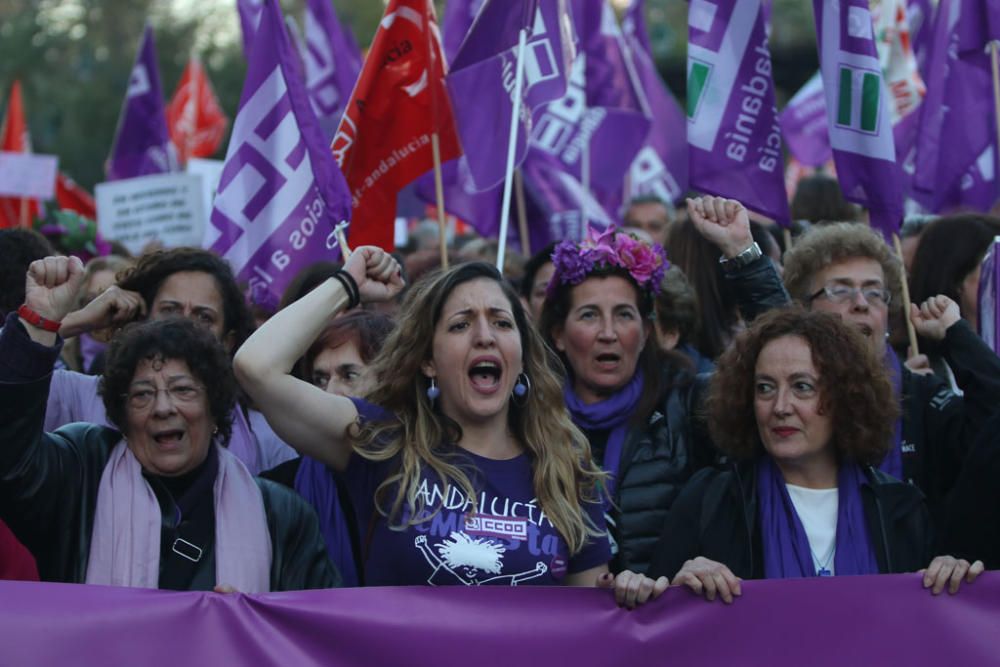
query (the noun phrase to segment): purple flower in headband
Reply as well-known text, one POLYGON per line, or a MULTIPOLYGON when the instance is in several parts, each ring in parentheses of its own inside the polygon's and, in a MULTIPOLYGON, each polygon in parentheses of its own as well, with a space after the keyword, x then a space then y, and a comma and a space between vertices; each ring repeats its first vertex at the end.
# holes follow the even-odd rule
POLYGON ((589 227, 585 239, 579 244, 566 240, 557 246, 552 256, 555 272, 547 290, 547 295, 552 296, 559 285, 578 285, 597 268, 623 267, 642 289, 652 293, 656 292, 669 265, 664 249, 658 244, 651 245, 612 227, 602 232, 589 227))
POLYGON ((594 268, 594 263, 585 253, 581 253, 577 244, 569 240, 565 240, 556 246, 552 256, 555 272, 554 276, 547 287, 547 293, 550 297, 559 283, 564 283, 573 285, 581 283, 594 268))

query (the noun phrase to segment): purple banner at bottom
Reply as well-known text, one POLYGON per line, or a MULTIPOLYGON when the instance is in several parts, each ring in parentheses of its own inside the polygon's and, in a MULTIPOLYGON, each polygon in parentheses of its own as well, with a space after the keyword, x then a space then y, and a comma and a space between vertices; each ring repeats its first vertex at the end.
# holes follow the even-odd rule
POLYGON ((995 665, 1000 657, 1000 639, 995 630, 1000 614, 1000 578, 989 572, 955 596, 933 596, 922 588, 919 574, 744 582, 743 596, 730 606, 706 602, 683 589, 671 587, 663 597, 633 612, 617 608, 609 591, 574 588, 370 588, 255 595, 184 593, 76 585, 0 582, 0 663, 14 665, 143 665, 147 667, 175 667, 179 665, 412 665, 502 667, 521 664, 554 665, 815 665, 995 665))

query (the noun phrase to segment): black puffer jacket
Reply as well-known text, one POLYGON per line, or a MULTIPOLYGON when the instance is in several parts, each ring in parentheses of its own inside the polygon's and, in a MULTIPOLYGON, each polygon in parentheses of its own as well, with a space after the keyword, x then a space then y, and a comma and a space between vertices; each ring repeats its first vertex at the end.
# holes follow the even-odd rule
MULTIPOLYGON (((100 481, 111 451, 122 435, 109 427, 83 423, 70 424, 52 433, 42 433, 53 355, 58 353, 58 347, 51 348, 29 343, 36 359, 16 358, 5 354, 4 340, 11 335, 27 335, 24 331, 5 330, 0 336, 0 516, 36 558, 41 580, 74 583, 85 582, 100 481), (40 377, 30 379, 37 368, 49 370, 40 377)), ((256 478, 261 493, 272 544, 271 591, 338 587, 341 579, 327 556, 314 511, 299 496, 275 483, 256 478)), ((191 577, 190 590, 209 590, 216 584, 214 550, 207 546, 191 577)), ((157 493, 165 532, 173 529, 178 512, 168 494, 157 493)))
MULTIPOLYGON (((615 507, 608 519, 616 554, 612 563, 613 571, 629 569, 644 573, 648 568, 653 547, 659 538, 668 511, 688 480, 700 469, 717 463, 718 456, 708 437, 700 406, 708 376, 684 379, 682 372, 663 368, 674 388, 668 391, 659 407, 641 422, 645 425, 630 429, 623 446, 614 501, 615 507)), ((742 316, 747 323, 764 311, 788 303, 788 296, 771 261, 764 257, 726 278, 737 299, 742 316)), ((598 434, 587 433, 596 449, 602 450, 607 432, 598 434)))
MULTIPOLYGON (((663 527, 662 537, 655 547, 648 575, 674 577, 686 561, 701 556, 728 566, 736 576, 746 579, 763 579, 765 575, 762 541, 758 513, 757 483, 753 463, 742 462, 724 470, 703 470, 694 477, 674 505, 663 527)), ((933 555, 933 543, 929 515, 920 492, 911 485, 900 482, 871 467, 865 467, 867 483, 861 486, 862 500, 869 536, 881 573, 913 572, 927 566, 933 555)))

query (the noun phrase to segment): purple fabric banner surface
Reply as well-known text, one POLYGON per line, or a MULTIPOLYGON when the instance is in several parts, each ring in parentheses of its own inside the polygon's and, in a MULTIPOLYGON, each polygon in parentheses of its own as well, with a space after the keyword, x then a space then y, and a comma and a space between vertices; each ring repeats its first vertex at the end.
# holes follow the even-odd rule
POLYGON ((561 98, 566 92, 570 68, 575 56, 574 39, 565 0, 486 0, 451 66, 447 84, 458 129, 473 181, 479 191, 491 189, 504 180, 515 82, 518 37, 522 28, 529 30, 525 52, 523 90, 515 157, 515 166, 523 161, 532 127, 534 113, 550 101, 561 98))
POLYGON ((912 196, 925 207, 935 212, 965 205, 986 212, 997 198, 993 144, 995 130, 990 59, 984 48, 989 37, 989 19, 975 3, 956 0, 942 0, 938 7, 930 55, 926 68, 927 95, 922 106, 912 185, 912 196))
POLYGON ((453 62, 460 49, 465 37, 470 30, 479 11, 483 5, 485 0, 448 0, 445 7, 442 23, 442 43, 446 59, 449 63, 453 62))
POLYGON ((1000 612, 1000 577, 988 572, 953 596, 933 596, 921 587, 919 574, 743 582, 743 596, 730 605, 709 603, 681 588, 671 588, 660 598, 632 612, 617 608, 609 592, 595 589, 526 587, 366 588, 254 595, 172 592, 76 585, 0 581, 0 640, 5 665, 143 665, 149 667, 188 665, 320 666, 393 665, 448 667, 509 667, 513 664, 627 665, 631 667, 670 665, 809 665, 815 667, 854 665, 905 665, 909 667, 996 664, 1000 646, 995 628, 1000 612))
POLYGON ((328 143, 332 141, 361 70, 362 62, 360 51, 351 31, 339 22, 330 0, 307 0, 304 19, 304 48, 301 54, 305 71, 306 85, 313 110, 328 143))
POLYGON ((332 249, 333 225, 350 218, 350 198, 346 183, 319 128, 302 81, 297 57, 287 36, 278 0, 266 0, 250 59, 240 105, 234 125, 210 221, 217 233, 209 240, 211 250, 230 262, 238 279, 253 289, 266 289, 278 300, 288 283, 302 267, 317 261, 335 259, 339 253, 332 249))
POLYGON ((826 102, 821 75, 818 71, 792 98, 779 116, 779 120, 784 138, 789 150, 796 160, 809 167, 818 167, 832 159, 832 149, 829 141, 826 102))
POLYGON ((679 105, 660 77, 649 49, 649 38, 646 30, 641 0, 634 0, 627 11, 622 24, 626 53, 638 81, 637 89, 644 98, 645 107, 652 120, 652 126, 644 144, 633 159, 629 172, 627 197, 653 194, 665 201, 679 202, 688 190, 688 151, 686 137, 686 119, 679 105))
POLYGON ((813 5, 829 125, 829 134, 839 182, 845 198, 868 208, 871 226, 880 230, 888 237, 899 229, 903 214, 902 172, 896 159, 889 94, 883 80, 868 0, 844 0, 837 2, 814 0, 813 5))
POLYGON ((147 25, 130 77, 126 94, 107 167, 107 177, 109 181, 174 171, 178 168, 175 151, 171 142, 166 122, 165 106, 161 88, 152 27, 147 25))
POLYGON ((537 119, 531 136, 530 145, 531 152, 542 152, 556 158, 562 169, 579 180, 584 181, 584 161, 589 165, 589 187, 619 192, 623 186, 623 176, 648 135, 651 124, 635 87, 637 82, 630 72, 624 51, 622 36, 612 9, 605 0, 573 0, 571 4, 575 31, 579 39, 579 52, 571 68, 566 95, 548 104, 537 119))
POLYGON ((525 186, 531 248, 537 250, 552 242, 566 239, 582 241, 588 223, 596 229, 603 229, 615 222, 600 201, 572 174, 566 171, 557 157, 533 150, 525 162, 522 170, 525 186))
POLYGON ((261 13, 263 8, 264 0, 236 0, 236 4, 239 17, 243 41, 244 55, 249 61, 253 40, 259 25, 261 13))
POLYGON ((763 9, 760 0, 742 0, 717 4, 704 0, 692 0, 689 11, 689 32, 687 101, 690 184, 693 189, 739 200, 749 208, 782 223, 789 221, 788 204, 784 181, 781 132, 778 123, 763 9))

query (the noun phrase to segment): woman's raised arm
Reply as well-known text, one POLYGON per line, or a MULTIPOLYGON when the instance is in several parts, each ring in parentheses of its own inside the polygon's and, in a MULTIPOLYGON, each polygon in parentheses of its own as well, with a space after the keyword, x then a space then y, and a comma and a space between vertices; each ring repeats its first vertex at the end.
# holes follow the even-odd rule
MULTIPOLYGON (((308 349, 332 317, 350 306, 350 295, 340 280, 331 277, 300 299, 277 313, 256 331, 241 347, 234 360, 234 369, 239 382, 280 437, 302 454, 311 456, 339 470, 346 468, 352 450, 346 430, 357 420, 357 410, 350 399, 330 394, 290 374, 294 364, 308 349)), ((379 248, 365 246, 355 250, 345 264, 344 271, 354 279, 362 302, 386 300, 393 297, 403 286, 398 265, 392 257, 379 248)))

